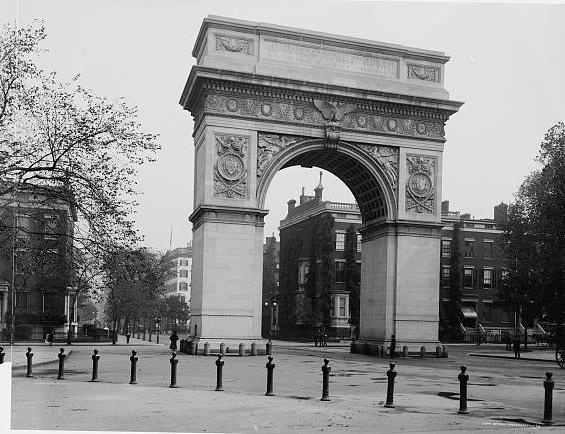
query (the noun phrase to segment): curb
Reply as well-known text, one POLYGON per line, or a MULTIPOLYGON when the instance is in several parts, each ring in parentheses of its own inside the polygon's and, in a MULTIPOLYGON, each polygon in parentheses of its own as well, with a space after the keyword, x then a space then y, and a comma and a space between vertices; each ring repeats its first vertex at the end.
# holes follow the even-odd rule
POLYGON ((546 362, 554 364, 557 361, 553 360, 543 359, 538 358, 526 357, 517 358, 511 357, 505 355, 485 354, 474 353, 470 353, 469 356, 474 357, 495 358, 513 360, 535 361, 542 362, 546 362))

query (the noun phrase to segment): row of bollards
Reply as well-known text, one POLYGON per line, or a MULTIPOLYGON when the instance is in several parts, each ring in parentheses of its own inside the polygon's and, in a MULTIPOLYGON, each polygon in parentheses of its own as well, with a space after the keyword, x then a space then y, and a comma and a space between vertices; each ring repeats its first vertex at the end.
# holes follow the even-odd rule
MULTIPOLYGON (((546 378, 543 383, 545 392, 543 424, 552 424, 552 396, 554 385, 551 372, 546 372, 546 378)), ((469 414, 467 403, 467 387, 469 379, 466 366, 461 366, 458 378, 460 387, 459 396, 459 414, 469 414)), ((395 368, 395 363, 389 363, 390 368, 386 373, 388 381, 385 407, 394 409, 394 386, 397 375, 395 368)), ((331 370, 328 359, 324 359, 324 364, 321 369, 323 377, 322 382, 322 401, 330 401, 329 386, 329 378, 331 370)), ((266 396, 274 396, 273 387, 274 365, 272 356, 268 356, 268 361, 265 366, 267 370, 267 385, 266 396)), ((217 369, 216 387, 215 391, 223 391, 223 353, 220 351, 215 362, 217 369)), ((170 388, 177 388, 177 369, 178 361, 176 352, 172 352, 172 356, 170 360, 171 368, 171 375, 170 388)), ((136 370, 138 359, 136 350, 132 350, 130 358, 131 367, 129 384, 137 384, 136 370)), ((91 382, 98 382, 98 364, 100 357, 99 352, 96 348, 92 357, 93 365, 91 382)), ((66 357, 64 348, 60 348, 58 356, 59 360, 58 380, 64 380, 64 365, 66 357)), ((27 370, 26 377, 33 377, 32 365, 33 353, 29 346, 26 353, 27 363, 27 370)), ((4 350, 0 346, 0 364, 4 361, 4 350)))

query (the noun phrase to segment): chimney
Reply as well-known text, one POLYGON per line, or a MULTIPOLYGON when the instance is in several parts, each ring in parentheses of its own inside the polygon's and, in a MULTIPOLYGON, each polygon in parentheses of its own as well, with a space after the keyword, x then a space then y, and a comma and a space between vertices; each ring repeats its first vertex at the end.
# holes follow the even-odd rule
POLYGON ((315 199, 320 202, 322 201, 322 196, 323 188, 324 188, 322 184, 322 173, 320 170, 319 174, 320 178, 319 181, 319 185, 314 189, 315 193, 315 199))
POLYGON ((508 215, 508 205, 502 202, 500 204, 494 207, 494 219, 497 225, 503 225, 507 223, 508 215))
POLYGON ((444 214, 448 214, 449 212, 449 201, 447 200, 445 200, 441 202, 441 213, 444 214))
POLYGON ((300 201, 299 203, 300 205, 304 204, 307 200, 305 193, 305 187, 302 187, 302 192, 300 197, 300 201))
POLYGON ((288 214, 289 214, 294 210, 296 202, 296 200, 292 199, 287 202, 288 208, 288 214))

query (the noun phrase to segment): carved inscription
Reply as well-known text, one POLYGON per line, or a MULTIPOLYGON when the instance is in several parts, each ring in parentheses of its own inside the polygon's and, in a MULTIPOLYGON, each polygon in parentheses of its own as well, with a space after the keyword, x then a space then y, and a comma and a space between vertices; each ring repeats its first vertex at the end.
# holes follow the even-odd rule
POLYGON ((251 55, 253 54, 252 49, 253 45, 253 41, 248 39, 231 37, 232 36, 215 35, 215 49, 218 51, 226 51, 236 53, 251 55))
POLYGON ((257 177, 261 177, 269 163, 275 155, 285 148, 297 142, 299 138, 294 136, 290 136, 267 134, 260 133, 258 137, 257 164, 257 177))
POLYGON ((289 62, 307 65, 314 67, 320 67, 367 73, 392 78, 398 78, 398 61, 394 59, 383 57, 366 56, 334 50, 327 48, 320 48, 316 45, 294 44, 272 40, 264 40, 261 47, 263 57, 283 62, 289 62))
POLYGON ((247 197, 247 178, 246 159, 249 143, 249 137, 225 134, 215 134, 216 150, 216 160, 214 168, 214 196, 234 199, 247 197))
POLYGON ((407 64, 408 70, 407 75, 408 79, 414 79, 426 81, 430 81, 440 83, 440 68, 435 67, 431 66, 416 64, 407 64))
POLYGON ((396 190, 398 179, 399 151, 397 147, 367 145, 363 144, 358 146, 376 160, 385 174, 394 190, 396 190))
POLYGON ((435 201, 436 187, 435 183, 437 166, 437 158, 433 156, 411 155, 406 156, 407 171, 405 211, 409 212, 435 214, 435 201))

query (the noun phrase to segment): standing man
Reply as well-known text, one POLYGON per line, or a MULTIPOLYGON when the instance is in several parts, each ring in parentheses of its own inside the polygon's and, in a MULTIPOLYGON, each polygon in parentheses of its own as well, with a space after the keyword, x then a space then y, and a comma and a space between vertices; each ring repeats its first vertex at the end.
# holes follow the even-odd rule
POLYGON ((520 358, 520 338, 518 333, 516 333, 514 339, 513 344, 514 354, 515 358, 520 358))
POLYGON ((390 357, 391 359, 394 358, 396 346, 396 339, 394 334, 391 335, 390 348, 389 346, 390 357))
POLYGON ((177 348, 177 342, 179 339, 178 335, 176 333, 176 329, 172 334, 170 338, 171 343, 170 345, 170 349, 172 350, 176 350, 177 348))
POLYGON ((126 343, 129 344, 131 335, 130 331, 128 330, 126 334, 126 343))

